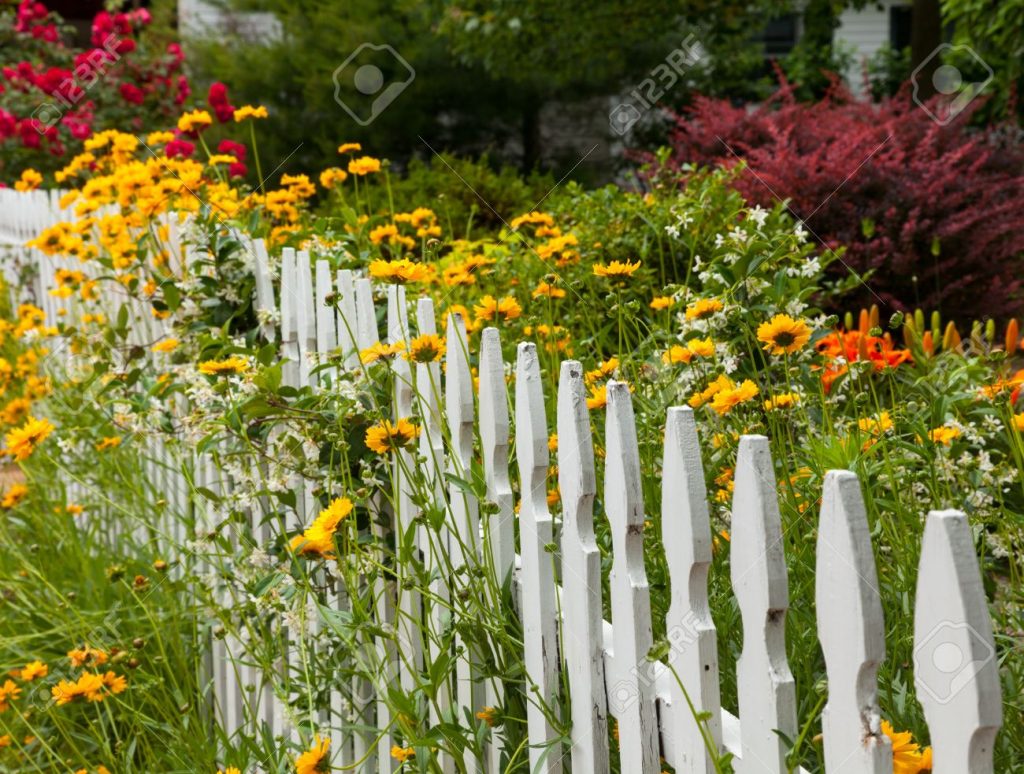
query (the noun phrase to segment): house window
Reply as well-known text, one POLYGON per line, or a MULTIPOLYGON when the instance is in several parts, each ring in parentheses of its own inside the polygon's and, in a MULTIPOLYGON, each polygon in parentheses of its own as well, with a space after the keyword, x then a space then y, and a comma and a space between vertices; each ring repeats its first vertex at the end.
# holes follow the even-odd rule
POLYGON ((889 20, 890 46, 895 51, 901 51, 911 46, 911 24, 912 8, 908 6, 891 6, 889 10, 889 20))
POLYGON ((797 24, 798 18, 796 14, 786 14, 769 21, 758 39, 764 45, 764 53, 767 58, 773 58, 783 56, 789 53, 795 45, 797 40, 797 24))

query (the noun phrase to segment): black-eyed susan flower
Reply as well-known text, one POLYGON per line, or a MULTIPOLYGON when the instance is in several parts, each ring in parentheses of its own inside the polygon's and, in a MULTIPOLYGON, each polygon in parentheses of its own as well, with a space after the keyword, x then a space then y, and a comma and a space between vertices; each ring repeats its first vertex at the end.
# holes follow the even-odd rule
POLYGON ((402 763, 406 762, 415 756, 415 750, 410 747, 404 747, 397 745, 392 746, 390 753, 392 757, 396 760, 402 763))
POLYGON ((120 446, 122 439, 118 436, 111 436, 109 437, 105 437, 95 444, 95 449, 98 451, 105 451, 120 446))
POLYGON ((298 756, 295 763, 296 769, 296 774, 324 774, 330 771, 329 749, 331 740, 315 736, 313 747, 298 756))
POLYGON ((242 373, 248 369, 248 362, 244 357, 238 356, 232 356, 222 360, 212 360, 204 361, 199 364, 198 369, 202 374, 215 376, 224 375, 233 375, 242 373))
POLYGON ((301 534, 292 538, 290 545, 293 550, 300 554, 311 554, 328 559, 334 559, 334 535, 341 521, 350 515, 353 509, 353 502, 345 497, 339 497, 332 501, 328 507, 323 509, 310 527, 301 534))
POLYGON ((795 319, 785 314, 777 314, 769 321, 761 324, 757 329, 757 339, 762 342, 766 351, 773 355, 779 355, 790 354, 799 350, 809 341, 811 332, 809 326, 802 320, 795 319))
POLYGON ((725 415, 735 407, 756 397, 760 389, 749 379, 734 387, 718 391, 711 400, 711 408, 720 415, 725 415))
POLYGON ((565 290, 545 281, 540 281, 531 294, 533 298, 538 298, 545 297, 553 299, 558 299, 563 298, 567 295, 565 290))
POLYGON ((27 664, 17 672, 19 679, 25 682, 30 682, 48 675, 49 671, 49 667, 44 663, 40 661, 34 661, 27 664))
POLYGON ((508 296, 504 297, 499 300, 490 295, 485 295, 478 304, 474 306, 474 311, 478 319, 489 321, 497 319, 508 321, 518 318, 522 313, 522 308, 514 297, 508 296))
POLYGON ((445 339, 435 334, 423 334, 412 339, 410 343, 406 358, 413 362, 424 363, 439 361, 445 353, 446 349, 445 339))
POLYGON ((961 433, 960 429, 956 427, 946 426, 941 426, 928 431, 928 439, 937 444, 949 446, 954 440, 960 437, 961 433))
POLYGON ((331 167, 321 172, 319 176, 320 185, 324 188, 330 190, 346 180, 348 175, 345 171, 337 167, 331 167))
POLYGON ((0 509, 9 510, 15 507, 28 495, 29 490, 26 484, 16 483, 11 485, 3 493, 2 499, 0 499, 0 509))
POLYGON ((380 361, 387 361, 392 359, 402 353, 405 349, 405 345, 404 341, 398 341, 391 344, 378 342, 360 351, 360 361, 365 365, 380 361))
POLYGON ((42 184, 43 178, 39 172, 30 168, 24 170, 19 179, 15 182, 14 187, 16 191, 25 192, 34 190, 42 184))
POLYGON ((597 381, 608 378, 614 375, 620 364, 619 358, 613 356, 599 364, 597 368, 585 372, 584 379, 586 384, 591 384, 597 381))
POLYGON ((377 453, 382 454, 408 446, 419 434, 420 428, 405 418, 400 418, 394 423, 389 420, 385 420, 379 424, 366 430, 365 441, 368 448, 377 453))
POLYGON ((359 158, 353 159, 347 164, 347 171, 351 174, 359 176, 365 176, 369 174, 376 173, 381 170, 381 160, 368 156, 364 156, 359 158))
POLYGON ((186 133, 193 133, 201 131, 212 124, 213 119, 207 111, 203 110, 196 110, 183 114, 179 119, 177 125, 179 131, 186 133))
POLYGON ((179 340, 174 338, 167 338, 155 344, 151 347, 152 351, 166 354, 175 351, 180 345, 179 340))
POLYGON ((336 152, 339 154, 344 154, 358 152, 362 150, 361 144, 356 142, 351 142, 340 144, 336 152))
POLYGON ((24 424, 8 432, 5 437, 6 449, 4 453, 20 462, 28 458, 49 436, 55 429, 54 425, 44 418, 39 420, 29 415, 24 424))
POLYGON ((484 721, 489 727, 496 727, 498 720, 498 713, 495 707, 487 706, 475 714, 476 719, 484 721))
POLYGON ((918 774, 922 771, 930 770, 931 758, 930 753, 927 761, 924 760, 921 748, 913 739, 912 732, 896 732, 892 725, 887 720, 881 720, 881 730, 890 739, 893 757, 893 774, 918 774), (927 762, 928 769, 921 768, 927 762))
POLYGON ((657 311, 662 311, 671 308, 674 302, 673 298, 670 296, 657 296, 652 299, 649 305, 652 310, 657 311))
POLYGON ((787 392, 774 395, 765 400, 763 404, 764 410, 768 411, 788 409, 796 405, 799 401, 799 394, 792 392, 787 392))
POLYGON ((686 320, 701 320, 706 319, 723 310, 724 306, 720 300, 713 299, 699 299, 687 306, 685 313, 686 320))
POLYGON ((265 106, 259 106, 245 105, 235 110, 233 114, 233 118, 235 122, 242 122, 251 119, 264 119, 268 118, 268 112, 265 106))
POLYGON ((425 281, 434 276, 431 268, 423 264, 415 263, 407 259, 399 259, 391 261, 377 260, 370 263, 368 270, 371 277, 393 284, 406 284, 425 281))
POLYGON ((595 276, 607 278, 624 278, 631 277, 640 266, 641 261, 629 262, 613 261, 606 265, 602 264, 595 264, 592 269, 595 276))

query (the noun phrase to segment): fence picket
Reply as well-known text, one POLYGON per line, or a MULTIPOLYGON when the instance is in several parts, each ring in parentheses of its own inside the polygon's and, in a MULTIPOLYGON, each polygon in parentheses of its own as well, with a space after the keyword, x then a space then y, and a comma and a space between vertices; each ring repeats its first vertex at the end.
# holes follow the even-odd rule
POLYGON ((365 278, 361 278, 355 281, 355 318, 357 323, 356 342, 359 350, 367 349, 378 343, 380 339, 373 299, 373 291, 371 281, 365 278))
POLYGON ((966 516, 958 510, 930 511, 925 525, 917 582, 914 629, 915 640, 914 659, 915 686, 929 726, 933 750, 933 774, 992 774, 995 736, 1003 721, 997 660, 987 602, 975 550, 972 532, 966 516))
POLYGON ((703 467, 693 410, 688 407, 673 407, 668 410, 665 434, 662 481, 662 533, 671 584, 671 599, 666 621, 666 630, 670 648, 669 663, 676 673, 670 680, 671 710, 666 757, 673 766, 685 771, 714 773, 715 767, 712 752, 722 747, 721 713, 716 629, 709 610, 707 584, 712 558, 711 532, 703 467), (703 734, 694 712, 707 714, 703 734))
POLYGON ((304 387, 316 382, 316 376, 311 375, 312 358, 317 349, 316 315, 314 301, 314 292, 310 256, 307 250, 299 250, 296 256, 297 288, 296 310, 298 319, 298 329, 300 364, 299 370, 300 378, 299 386, 304 387))
MULTIPOLYGON (((479 423, 487 501, 493 505, 494 510, 484 517, 483 533, 485 544, 484 559, 492 576, 499 585, 504 583, 514 566, 514 499, 509 480, 509 455, 510 425, 507 390, 499 331, 495 328, 487 328, 482 332, 479 365, 479 423)), ((501 738, 491 734, 487 760, 489 774, 500 774, 502 747, 501 738)), ((504 702, 504 687, 500 680, 493 679, 486 684, 485 701, 487 706, 500 707, 504 702)))
POLYGON ((520 518, 522 611, 526 674, 530 684, 527 715, 531 771, 556 774, 562 770, 561 762, 562 754, 558 746, 559 734, 539 701, 554 709, 558 702, 558 652, 553 543, 553 522, 547 504, 548 436, 540 368, 535 344, 523 342, 518 347, 515 394, 516 446, 521 485, 520 518))
POLYGON ((359 366, 359 356, 357 343, 358 327, 355 300, 355 289, 353 275, 351 270, 338 270, 336 279, 339 298, 337 313, 338 344, 345 370, 352 371, 359 366))
MULTIPOLYGON (((325 259, 316 260, 315 291, 316 335, 316 348, 319 355, 319 363, 325 363, 337 346, 337 329, 336 314, 332 306, 328 305, 328 297, 334 295, 333 280, 330 265, 325 259)), ((328 374, 328 370, 320 370, 321 378, 328 374)), ((329 372, 334 373, 333 367, 329 372)))
MULTIPOLYGON (((424 478, 433 491, 433 500, 441 508, 446 503, 444 482, 445 458, 441 413, 441 368, 438 362, 416 364, 416 398, 421 427, 419 451, 424 461, 424 478)), ((444 558, 449 556, 449 531, 444 522, 436 531, 423 524, 419 529, 417 539, 424 556, 427 571, 431 573, 430 596, 438 600, 428 604, 427 614, 432 632, 443 632, 449 597, 448 585, 444 577, 449 570, 444 558)), ((430 722, 433 727, 448 718, 452 702, 451 682, 442 678, 434 688, 437 697, 430 707, 430 722)), ((432 298, 420 298, 417 303, 417 327, 419 335, 436 334, 437 328, 432 298)), ((429 666, 448 656, 441 650, 438 638, 430 637, 425 644, 429 666)), ((442 750, 438 755, 438 764, 443 774, 453 774, 456 770, 454 759, 442 750)))
POLYGON ((607 699, 605 690, 601 558, 594 533, 593 506, 597 491, 594 455, 582 365, 576 361, 562 362, 558 395, 557 426, 559 487, 564 525, 561 536, 564 622, 562 630, 563 656, 566 666, 571 704, 571 761, 574 770, 604 774, 609 771, 607 699))
MULTIPOLYGON (((449 507, 454 528, 449 544, 452 568, 455 573, 477 566, 481 560, 477 502, 468 485, 472 480, 474 420, 473 380, 469 364, 468 337, 462 316, 454 313, 448 317, 446 339, 445 413, 450 436, 449 475, 449 507)), ((466 651, 456 664, 456 708, 460 722, 472 717, 483 701, 482 687, 475 682, 477 654, 457 635, 455 639, 456 652, 463 647, 466 651)), ((472 772, 476 767, 471 750, 466 750, 466 766, 472 772)))
POLYGON ((737 664, 739 711, 742 740, 742 757, 737 760, 737 774, 781 774, 786 771, 785 756, 787 745, 778 732, 793 740, 796 736, 795 685, 787 663, 785 648, 785 615, 788 608, 788 585, 774 472, 767 438, 760 436, 743 436, 740 440, 735 477, 735 487, 732 514, 731 571, 733 590, 740 608, 743 626, 743 649, 737 664))
POLYGON ((825 478, 817 545, 816 594, 818 633, 826 663, 828 682, 828 701, 821 716, 826 768, 830 774, 888 774, 893 770, 891 742, 880 730, 880 717, 877 700, 877 671, 885 656, 884 621, 866 514, 857 477, 849 471, 830 471, 825 478))
POLYGON ((609 582, 613 630, 613 673, 609 682, 609 707, 618 721, 621 770, 643 774, 656 774, 661 771, 658 753, 658 735, 653 674, 656 666, 646 660, 653 643, 649 591, 643 556, 644 519, 638 447, 630 390, 624 382, 609 381, 607 385, 606 436, 605 506, 612 533, 613 561, 609 582))
POLYGON ((281 260, 280 319, 280 355, 283 362, 282 369, 282 379, 284 383, 298 387, 301 383, 300 368, 299 328, 297 302, 298 296, 296 258, 294 249, 285 247, 282 251, 281 260))

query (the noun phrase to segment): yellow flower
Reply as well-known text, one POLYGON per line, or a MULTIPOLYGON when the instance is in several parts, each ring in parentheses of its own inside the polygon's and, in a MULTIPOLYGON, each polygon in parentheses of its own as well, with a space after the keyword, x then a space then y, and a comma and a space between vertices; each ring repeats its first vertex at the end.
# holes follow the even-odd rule
POLYGON ((248 105, 240 107, 234 111, 234 122, 241 122, 250 119, 263 119, 268 118, 268 112, 265 106, 255 106, 248 105))
POLYGON ((522 312, 522 308, 514 297, 506 296, 499 300, 490 295, 485 295, 473 309, 478 319, 489 321, 497 318, 508 321, 518 318, 522 312))
POLYGON ((599 386, 591 386, 590 390, 590 394, 586 401, 588 408, 592 410, 604 409, 607 405, 607 384, 599 386))
POLYGON ((350 514, 353 509, 352 501, 344 497, 339 497, 332 501, 328 507, 322 510, 311 526, 304 531, 302 535, 292 537, 291 548, 301 554, 315 554, 328 559, 334 559, 334 535, 340 522, 350 514))
POLYGON ((554 227, 554 220, 550 215, 534 211, 514 218, 509 225, 513 230, 518 229, 520 225, 529 224, 540 225, 550 227, 554 227))
POLYGON ((788 392, 772 396, 764 402, 763 406, 766 411, 773 410, 779 410, 789 408, 795 405, 799 402, 799 394, 792 392, 788 392))
POLYGON ((25 398, 15 398, 8 402, 0 412, 0 422, 7 425, 16 425, 25 419, 29 414, 31 407, 31 402, 25 398))
POLYGON ((548 297, 553 299, 558 298, 564 298, 567 292, 563 289, 543 281, 541 281, 533 291, 532 294, 533 298, 548 297))
POLYGON ((612 261, 609 265, 595 264, 593 267, 593 272, 597 277, 619 278, 630 277, 641 266, 641 261, 629 262, 612 261))
POLYGON ((16 191, 24 192, 34 190, 42 184, 43 178, 39 172, 31 168, 23 171, 19 180, 15 182, 14 187, 16 191))
POLYGON ((961 436, 961 431, 957 427, 942 426, 933 429, 928 432, 928 438, 935 443, 948 446, 957 438, 961 436))
POLYGON ((21 690, 14 682, 8 679, 2 684, 0 684, 0 713, 5 712, 9 707, 10 700, 20 698, 21 690))
POLYGON ((614 375, 620 364, 618 357, 612 357, 604 361, 596 368, 586 372, 584 376, 585 383, 590 384, 599 380, 608 378, 614 375))
POLYGON ((1013 418, 1013 422, 1015 429, 1021 432, 1024 432, 1024 411, 1019 414, 1015 414, 1013 418))
POLYGON ((725 308, 724 305, 718 299, 699 299, 687 307, 685 311, 685 316, 687 320, 702 319, 706 319, 725 308))
POLYGON ((557 433, 553 433, 549 436, 548 443, 548 448, 551 453, 556 453, 558 449, 558 438, 557 433))
POLYGON ((391 749, 391 756, 398 761, 403 763, 414 757, 415 753, 414 749, 407 747, 402 747, 398 745, 394 745, 391 749))
POLYGON ((177 349, 180 343, 177 339, 169 338, 152 345, 152 349, 154 352, 169 353, 177 349))
POLYGON ((913 735, 909 732, 896 732, 892 725, 884 719, 881 723, 881 730, 891 741, 893 756, 893 774, 917 774, 921 771, 922 759, 919 745, 913 741, 913 735))
POLYGON ((7 447, 5 453, 20 462, 28 458, 43 441, 54 431, 55 427, 46 419, 39 419, 29 416, 23 425, 7 433, 5 438, 7 447))
POLYGON ((711 406, 719 415, 725 415, 734 407, 753 398, 758 394, 759 390, 755 383, 748 379, 743 381, 738 387, 718 391, 712 399, 711 406))
POLYGON ((655 296, 650 303, 650 308, 656 311, 668 309, 673 305, 674 302, 671 296, 655 296))
POLYGON ((200 130, 212 124, 212 118, 208 112, 204 110, 196 110, 184 114, 179 118, 177 126, 179 131, 188 133, 200 130))
POLYGON ((330 746, 331 739, 322 740, 316 735, 313 747, 300 755, 296 760, 296 774, 324 774, 330 771, 330 763, 328 751, 330 746))
POLYGON ((331 167, 321 172, 319 179, 322 187, 329 190, 332 189, 347 179, 348 175, 345 171, 337 167, 331 167))
POLYGON ((684 345, 672 345, 662 356, 663 363, 668 365, 691 362, 693 357, 712 357, 715 352, 714 342, 710 338, 706 339, 692 339, 684 345))
POLYGON ((75 683, 65 679, 61 679, 56 686, 51 687, 51 694, 58 706, 62 706, 83 697, 88 702, 98 702, 104 699, 102 692, 105 686, 104 678, 98 674, 84 672, 75 683))
POLYGON ((405 348, 404 341, 399 341, 392 344, 387 344, 379 342, 367 348, 363 349, 360 353, 360 359, 363 364, 370 364, 379 360, 387 360, 401 354, 405 348))
POLYGON ((213 154, 207 161, 208 165, 213 166, 220 164, 232 164, 237 163, 237 158, 228 154, 213 154))
POLYGON ((360 143, 350 142, 348 143, 343 143, 338 147, 337 152, 341 154, 356 152, 360 152, 362 148, 360 143))
POLYGON ((364 156, 359 158, 350 160, 347 167, 347 171, 351 174, 359 176, 364 176, 373 173, 379 172, 381 168, 381 160, 368 156, 364 156))
POLYGON ((891 429, 895 425, 888 411, 884 411, 876 418, 869 417, 858 420, 858 427, 860 431, 877 436, 891 429))
POLYGON ((497 711, 493 706, 488 706, 476 713, 476 718, 485 722, 489 727, 493 727, 497 724, 498 715, 497 711))
POLYGON ((155 131, 148 134, 146 138, 146 144, 150 146, 155 145, 166 144, 174 140, 175 136, 173 132, 165 131, 155 131))
POLYGON ((83 648, 70 650, 67 655, 73 667, 81 667, 89 663, 95 666, 102 665, 108 661, 108 656, 104 651, 90 647, 86 645, 83 648))
POLYGON ((407 259, 401 259, 392 261, 377 260, 370 262, 369 271, 371 277, 395 284, 404 284, 423 281, 429 279, 432 275, 431 267, 421 264, 415 263, 407 259))
POLYGON ((115 436, 105 437, 95 445, 96 451, 104 451, 109 449, 118 447, 122 441, 121 437, 115 436))
POLYGON ((389 420, 385 420, 381 423, 367 430, 365 436, 365 442, 368 448, 377 453, 384 454, 396 449, 402 448, 410 444, 419 434, 420 428, 405 418, 400 418, 394 424, 389 420))
POLYGON ((761 324, 757 331, 757 337, 764 345, 764 349, 771 354, 776 355, 790 354, 802 348, 810 339, 810 328, 804 321, 795 319, 786 314, 777 314, 769 321, 761 324))
POLYGON ((424 334, 414 338, 411 342, 406 358, 415 362, 424 363, 440 361, 446 350, 445 339, 435 334, 424 334))
POLYGON ((238 768, 234 767, 229 767, 223 770, 219 769, 218 770, 217 774, 243 774, 238 768))
POLYGON ((29 662, 19 673, 19 679, 25 682, 29 682, 39 678, 47 676, 49 671, 47 665, 40 661, 29 662))
POLYGON ((201 362, 198 367, 199 371, 206 375, 226 375, 242 373, 248 369, 248 363, 245 358, 238 356, 234 356, 221 360, 212 360, 201 362))

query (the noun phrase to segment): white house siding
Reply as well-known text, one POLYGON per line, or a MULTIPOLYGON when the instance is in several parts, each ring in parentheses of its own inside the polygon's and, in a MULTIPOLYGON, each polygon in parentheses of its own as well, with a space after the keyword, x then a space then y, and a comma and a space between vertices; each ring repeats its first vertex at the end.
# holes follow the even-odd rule
POLYGON ((179 27, 185 37, 194 37, 207 35, 213 32, 227 33, 252 40, 264 40, 278 38, 281 34, 281 23, 272 13, 262 12, 228 12, 214 3, 203 0, 178 0, 179 27))
POLYGON ((861 10, 848 9, 842 12, 839 20, 840 24, 834 35, 834 41, 841 42, 854 51, 854 57, 846 76, 853 89, 859 92, 864 88, 864 63, 890 41, 890 7, 907 7, 909 3, 890 0, 885 0, 880 4, 872 4, 861 10))

